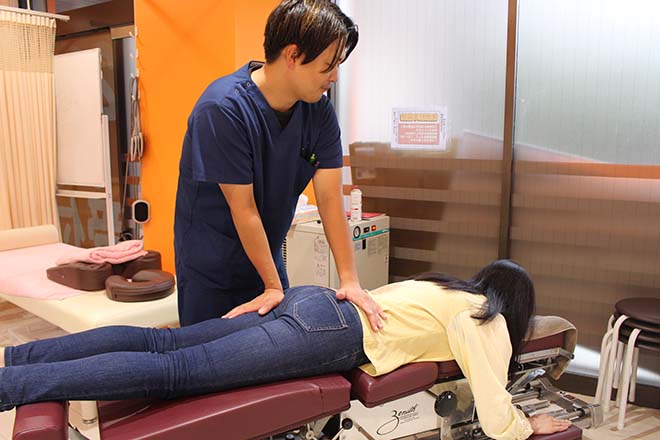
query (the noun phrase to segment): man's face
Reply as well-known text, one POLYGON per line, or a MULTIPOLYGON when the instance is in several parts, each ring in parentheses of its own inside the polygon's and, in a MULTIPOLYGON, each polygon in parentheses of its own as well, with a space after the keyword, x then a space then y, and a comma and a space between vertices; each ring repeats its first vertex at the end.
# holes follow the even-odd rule
POLYGON ((314 60, 307 64, 302 64, 304 60, 303 57, 299 57, 295 63, 296 81, 294 85, 295 91, 299 99, 306 102, 312 103, 319 101, 323 95, 337 79, 338 64, 334 66, 331 70, 327 71, 331 65, 337 49, 338 42, 336 41, 329 46, 314 60))

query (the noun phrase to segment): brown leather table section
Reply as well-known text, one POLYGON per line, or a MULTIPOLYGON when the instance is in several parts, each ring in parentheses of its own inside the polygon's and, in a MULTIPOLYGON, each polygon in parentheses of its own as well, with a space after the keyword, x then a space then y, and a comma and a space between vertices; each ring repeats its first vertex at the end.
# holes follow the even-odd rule
MULTIPOLYGON (((368 408, 427 389, 437 381, 463 375, 456 361, 451 360, 440 362, 422 362, 405 365, 383 376, 373 377, 358 369, 345 374, 346 378, 352 383, 352 396, 358 399, 368 408)), ((554 348, 563 346, 564 334, 560 333, 543 338, 526 342, 523 346, 521 352, 525 353, 554 348)))
POLYGON ((521 354, 523 354, 546 349, 550 349, 559 347, 563 347, 564 343, 565 333, 557 333, 559 334, 551 335, 546 337, 528 341, 524 343, 521 349, 521 354))
POLYGON ((401 367, 383 376, 373 377, 359 369, 352 370, 344 375, 352 383, 352 396, 357 398, 368 408, 374 407, 383 403, 427 389, 434 384, 438 376, 438 368, 436 362, 420 362, 401 367))
POLYGON ((139 401, 99 402, 99 418, 101 434, 104 440, 170 440, 241 439, 247 440, 263 438, 320 418, 341 412, 349 407, 350 384, 341 375, 327 375, 296 380, 292 380, 171 401, 139 401))
POLYGON ((63 440, 67 439, 68 433, 68 402, 42 402, 33 404, 20 406, 16 408, 16 416, 12 439, 15 440, 63 440))

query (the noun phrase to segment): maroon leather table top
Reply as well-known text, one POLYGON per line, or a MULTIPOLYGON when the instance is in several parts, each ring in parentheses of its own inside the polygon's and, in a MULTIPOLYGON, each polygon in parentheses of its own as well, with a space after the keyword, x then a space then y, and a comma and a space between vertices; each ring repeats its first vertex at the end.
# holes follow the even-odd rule
POLYGON ((124 401, 99 403, 99 426, 103 440, 199 440, 212 439, 241 440, 260 439, 342 411, 349 407, 350 384, 340 375, 327 375, 296 380, 292 380, 170 401, 124 401))
MULTIPOLYGON (((389 401, 427 389, 440 380, 462 375, 460 368, 454 360, 440 362, 422 362, 405 365, 383 376, 373 377, 358 369, 345 374, 345 376, 352 384, 352 396, 358 399, 368 408, 374 407, 389 401)), ((564 336, 563 332, 555 335, 526 342, 522 349, 522 353, 526 353, 563 346, 564 336)))
POLYGON ((33 404, 20 406, 16 408, 16 415, 12 439, 15 440, 63 440, 67 439, 68 433, 68 403, 64 402, 41 402, 33 404))

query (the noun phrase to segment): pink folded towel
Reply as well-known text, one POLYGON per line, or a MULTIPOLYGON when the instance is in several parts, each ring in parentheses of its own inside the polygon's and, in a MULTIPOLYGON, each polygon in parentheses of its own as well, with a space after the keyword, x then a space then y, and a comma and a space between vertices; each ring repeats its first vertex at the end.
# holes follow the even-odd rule
POLYGON ((143 240, 127 240, 119 243, 115 245, 84 249, 79 248, 58 258, 55 262, 57 265, 75 262, 102 263, 118 264, 133 260, 147 254, 147 251, 143 249, 143 240))

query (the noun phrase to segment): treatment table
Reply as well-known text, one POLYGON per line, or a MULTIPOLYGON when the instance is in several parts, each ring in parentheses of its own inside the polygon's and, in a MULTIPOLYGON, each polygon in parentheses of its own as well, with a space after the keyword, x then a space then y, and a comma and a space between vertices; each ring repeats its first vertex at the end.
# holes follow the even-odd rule
POLYGON ((0 275, 0 297, 37 316, 71 333, 109 325, 130 325, 160 327, 178 325, 177 297, 176 292, 159 300, 129 303, 113 301, 107 297, 105 290, 86 292, 63 299, 41 299, 15 295, 3 288, 4 283, 19 288, 21 283, 47 289, 50 284, 54 290, 61 286, 46 279, 46 269, 51 266, 55 266, 55 262, 47 259, 36 260, 28 267, 17 268, 14 273, 8 272, 7 262, 12 260, 13 255, 29 248, 37 249, 59 243, 59 236, 55 225, 42 226, 0 231, 0 266, 5 269, 0 275))
MULTIPOLYGON (((339 414, 341 429, 334 438, 344 440, 388 440, 400 438, 431 438, 447 440, 488 438, 481 431, 470 389, 455 361, 410 363, 384 376, 372 377, 358 369, 342 374, 334 374, 279 382, 175 400, 138 400, 98 402, 98 425, 101 440, 203 440, 210 439, 237 440, 278 439, 311 440, 323 438, 319 431, 331 415, 339 414)), ((526 413, 549 412, 555 416, 572 420, 573 424, 567 431, 545 436, 532 436, 538 440, 573 440, 582 438, 581 428, 597 427, 603 420, 599 405, 590 405, 557 389, 543 375, 547 372, 555 378, 561 373, 572 356, 575 340, 575 329, 566 320, 565 330, 550 334, 532 336, 516 360, 517 371, 511 375, 508 387, 515 403, 526 413)), ((67 402, 43 402, 17 407, 13 440, 63 440, 67 438, 67 402)))
MULTIPOLYGON (((0 266, 4 269, 0 273, 0 297, 70 333, 111 325, 127 325, 157 327, 178 326, 177 294, 174 292, 163 298, 151 301, 137 302, 119 302, 110 299, 105 290, 93 291, 78 291, 79 294, 61 299, 46 299, 16 295, 35 290, 44 297, 55 296, 63 292, 70 292, 70 288, 48 280, 46 276, 46 269, 55 265, 55 258, 49 255, 60 246, 68 246, 60 243, 57 228, 53 225, 40 226, 0 231, 0 266), (35 257, 27 259, 27 255, 35 257)), ((83 402, 81 409, 83 420, 87 421, 96 418, 96 407, 91 403, 83 402)))

